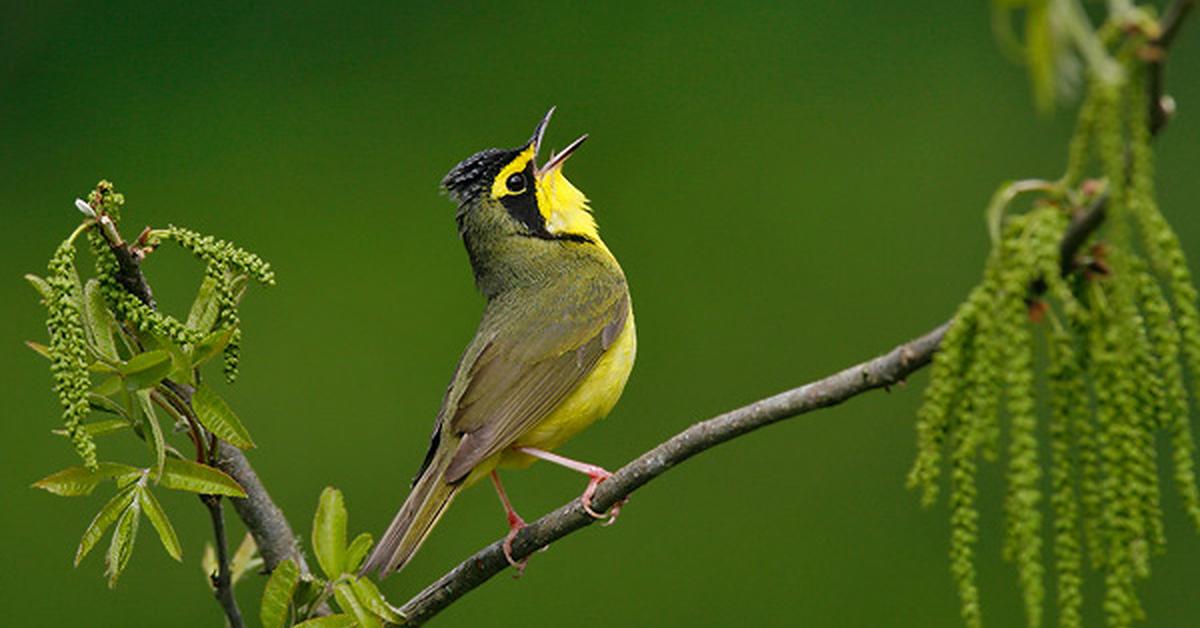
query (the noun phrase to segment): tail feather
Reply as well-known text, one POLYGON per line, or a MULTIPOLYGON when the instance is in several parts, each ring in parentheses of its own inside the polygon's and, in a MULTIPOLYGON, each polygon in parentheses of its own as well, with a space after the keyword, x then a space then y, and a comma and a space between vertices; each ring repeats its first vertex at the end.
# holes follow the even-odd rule
POLYGON ((449 463, 450 455, 439 455, 426 469, 414 485, 405 502, 359 571, 360 576, 376 570, 382 577, 403 568, 415 554, 465 483, 448 484, 445 480, 445 470, 449 463))

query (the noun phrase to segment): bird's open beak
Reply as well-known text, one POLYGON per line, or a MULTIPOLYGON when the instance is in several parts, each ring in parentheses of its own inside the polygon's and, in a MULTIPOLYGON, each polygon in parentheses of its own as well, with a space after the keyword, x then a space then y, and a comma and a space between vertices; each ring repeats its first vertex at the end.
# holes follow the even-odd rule
MULTIPOLYGON (((565 149, 556 154, 552 153, 548 161, 540 167, 535 167, 535 174, 539 176, 561 166, 570 155, 587 139, 589 135, 585 134, 569 144, 565 149)), ((534 146, 534 152, 535 158, 541 146, 544 134, 550 120, 556 108, 552 107, 539 123, 531 140, 534 146)))

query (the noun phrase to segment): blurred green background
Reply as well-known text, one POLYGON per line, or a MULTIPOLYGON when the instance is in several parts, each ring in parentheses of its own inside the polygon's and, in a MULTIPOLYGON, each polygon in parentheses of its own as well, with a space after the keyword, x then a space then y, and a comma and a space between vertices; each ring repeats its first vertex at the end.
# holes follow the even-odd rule
MULTIPOLYGON (((457 161, 481 148, 522 143, 550 104, 560 108, 546 138, 551 148, 591 133, 567 173, 591 198, 605 238, 630 276, 640 335, 639 363, 617 410, 562 451, 613 468, 691 423, 870 357, 943 321, 975 281, 988 247, 981 210, 1000 180, 1060 173, 1072 112, 1036 116, 1023 69, 1005 60, 992 39, 986 2, 850 3, 823 1, 783 5, 600 3, 423 7, 404 3, 250 6, 237 3, 10 3, 0 21, 0 192, 6 236, 0 251, 0 375, 3 379, 0 596, 8 625, 221 625, 197 563, 211 531, 198 500, 178 493, 162 497, 186 546, 184 565, 169 560, 147 527, 116 591, 105 589, 100 554, 71 569, 75 543, 104 494, 69 501, 27 488, 32 481, 77 459, 50 431, 59 415, 45 362, 20 344, 44 336, 43 311, 20 274, 43 271, 50 252, 80 218, 70 202, 105 176, 127 194, 125 231, 174 222, 234 240, 273 262, 280 285, 247 295, 242 378, 227 394, 261 446, 250 458, 305 539, 320 489, 331 483, 347 495, 352 531, 381 531, 405 495, 447 380, 482 310, 439 178, 457 161)), ((583 530, 534 557, 525 578, 496 578, 445 612, 439 625, 656 625, 956 626, 958 605, 949 574, 945 507, 924 511, 904 486, 923 374, 909 385, 769 428, 709 452, 638 491, 616 527, 583 530)), ((1169 80, 1181 112, 1160 141, 1161 199, 1187 246, 1199 243, 1200 25, 1189 23, 1173 54, 1169 80)), ((384 583, 397 604, 506 528, 497 499, 485 485, 461 496, 410 568, 384 583)), ((1170 554, 1157 560, 1144 598, 1152 626, 1194 626, 1200 610, 1195 572, 1200 546, 1168 493, 1170 554)), ((979 560, 986 618, 992 627, 1022 624, 1015 573, 999 559, 999 474, 985 465, 985 536, 979 560)), ((505 479, 520 512, 534 518, 579 493, 584 481, 562 469, 541 465, 505 479)), ((170 247, 154 255, 146 270, 166 308, 185 308, 202 269, 170 247)), ((261 577, 238 588, 244 612, 256 623, 261 577)), ((133 443, 104 441, 101 454, 136 460, 145 454, 133 443)))

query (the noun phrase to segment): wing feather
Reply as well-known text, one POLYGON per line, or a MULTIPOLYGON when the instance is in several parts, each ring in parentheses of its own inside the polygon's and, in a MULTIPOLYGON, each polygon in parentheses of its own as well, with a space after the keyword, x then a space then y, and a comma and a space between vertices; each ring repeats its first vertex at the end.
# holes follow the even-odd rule
POLYGON ((445 401, 440 419, 444 428, 462 438, 446 472, 446 482, 459 482, 479 463, 506 448, 548 416, 587 376, 623 328, 629 311, 628 291, 623 280, 608 285, 593 283, 585 290, 565 290, 559 293, 564 301, 546 310, 563 312, 557 320, 547 320, 544 312, 503 303, 490 304, 476 336, 481 348, 465 356, 445 401), (493 312, 508 312, 503 317, 493 312))

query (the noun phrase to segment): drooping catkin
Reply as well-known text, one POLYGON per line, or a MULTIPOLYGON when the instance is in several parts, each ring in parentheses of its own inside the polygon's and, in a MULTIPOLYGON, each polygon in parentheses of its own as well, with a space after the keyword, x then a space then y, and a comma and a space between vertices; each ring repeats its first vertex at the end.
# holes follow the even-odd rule
POLYGON ((91 385, 88 373, 88 355, 81 310, 82 296, 74 261, 76 251, 73 239, 68 239, 57 248, 49 263, 46 281, 50 288, 50 297, 46 303, 48 310, 47 327, 50 337, 49 350, 55 390, 63 407, 63 423, 68 436, 85 466, 94 470, 97 465, 95 445, 82 422, 91 413, 87 397, 91 385))

